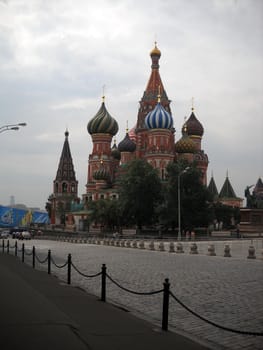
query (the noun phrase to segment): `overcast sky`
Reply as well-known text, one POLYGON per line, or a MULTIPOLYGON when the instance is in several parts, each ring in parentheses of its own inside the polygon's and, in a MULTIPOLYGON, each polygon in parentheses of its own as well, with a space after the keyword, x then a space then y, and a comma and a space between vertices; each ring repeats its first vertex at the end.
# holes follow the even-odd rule
POLYGON ((219 192, 226 177, 227 173, 237 195, 243 198, 245 186, 254 184, 263 172, 263 0, 100 0, 0 0, 0 126, 26 121, 27 126, 18 131, 3 132, 0 136, 1 162, 0 183, 0 205, 10 204, 10 195, 15 195, 15 202, 43 208, 52 189, 64 141, 64 132, 68 128, 70 146, 77 178, 79 182, 79 196, 84 193, 87 180, 88 157, 92 149, 91 138, 87 131, 87 123, 95 115, 101 104, 102 88, 105 84, 106 108, 119 123, 118 143, 124 138, 127 119, 129 128, 135 126, 139 102, 144 92, 151 70, 151 60, 149 54, 156 40, 162 55, 160 61, 160 74, 171 104, 176 132, 176 142, 181 136, 181 128, 185 117, 191 114, 191 100, 194 96, 195 114, 205 128, 202 145, 209 158, 208 182, 213 174, 219 192))

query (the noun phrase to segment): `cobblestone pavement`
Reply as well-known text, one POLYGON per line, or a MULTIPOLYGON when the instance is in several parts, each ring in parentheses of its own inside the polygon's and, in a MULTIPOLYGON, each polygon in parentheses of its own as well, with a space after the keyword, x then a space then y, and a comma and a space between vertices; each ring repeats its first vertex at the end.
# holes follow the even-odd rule
MULTIPOLYGON (((107 271, 110 276, 124 287, 141 292, 147 292, 162 289, 164 279, 169 278, 171 285, 171 291, 186 305, 200 315, 220 325, 242 331, 263 332, 263 259, 247 259, 248 249, 251 242, 246 240, 226 242, 231 245, 232 258, 224 258, 222 253, 225 242, 213 242, 216 248, 217 256, 206 256, 208 242, 198 243, 198 249, 201 254, 191 256, 185 242, 185 254, 168 253, 168 243, 166 243, 166 252, 90 244, 73 244, 64 242, 33 240, 24 243, 28 253, 35 245, 37 255, 42 259, 46 256, 49 248, 56 264, 62 264, 66 261, 68 253, 72 253, 72 261, 83 274, 94 274, 100 271, 103 262, 107 265, 107 271)), ((219 329, 199 319, 191 314, 170 297, 169 322, 169 329, 187 335, 196 340, 203 341, 215 349, 226 349, 237 350, 241 349, 262 350, 263 337, 238 334, 219 329)), ((107 300, 117 303, 140 317, 160 326, 162 314, 162 293, 150 296, 139 296, 128 293, 120 289, 107 279, 107 300)), ((72 267, 72 284, 77 285, 96 295, 100 296, 100 276, 92 279, 82 277, 72 267)), ((52 263, 52 272, 66 281, 67 275, 67 269, 57 269, 52 263)), ((256 255, 261 258, 262 240, 254 240, 253 244, 256 248, 256 255)), ((31 263, 32 256, 26 255, 27 262, 31 263)), ((36 267, 47 269, 45 265, 36 267)))

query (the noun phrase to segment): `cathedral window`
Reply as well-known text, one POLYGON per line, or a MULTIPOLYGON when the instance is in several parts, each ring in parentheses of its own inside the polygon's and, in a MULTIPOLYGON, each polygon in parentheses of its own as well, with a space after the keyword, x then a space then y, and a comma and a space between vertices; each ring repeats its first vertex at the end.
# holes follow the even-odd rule
POLYGON ((62 192, 65 193, 67 192, 67 183, 64 182, 62 185, 62 192))

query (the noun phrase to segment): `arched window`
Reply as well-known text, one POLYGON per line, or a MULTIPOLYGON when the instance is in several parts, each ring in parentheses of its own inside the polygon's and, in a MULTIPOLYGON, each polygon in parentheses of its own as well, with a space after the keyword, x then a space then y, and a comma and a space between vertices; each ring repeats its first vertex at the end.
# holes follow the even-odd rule
POLYGON ((62 183, 62 192, 65 193, 67 192, 67 183, 63 182, 65 183, 62 183))

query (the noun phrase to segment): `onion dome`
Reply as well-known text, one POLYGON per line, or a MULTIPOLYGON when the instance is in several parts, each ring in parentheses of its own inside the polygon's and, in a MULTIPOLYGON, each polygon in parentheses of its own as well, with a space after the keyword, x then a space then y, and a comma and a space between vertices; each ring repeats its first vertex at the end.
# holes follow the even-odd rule
POLYGON ((203 126, 202 125, 196 117, 193 111, 193 107, 192 109, 192 112, 190 116, 186 122, 184 123, 183 128, 183 130, 185 126, 187 130, 187 134, 191 136, 191 135, 198 136, 202 136, 204 132, 203 126))
POLYGON ((164 129, 168 129, 172 128, 173 124, 173 119, 171 115, 166 111, 159 101, 158 102, 154 109, 150 112, 148 114, 145 118, 145 124, 148 129, 158 129, 156 128, 164 129))
POLYGON ((110 177, 108 171, 102 166, 103 167, 99 167, 101 168, 97 170, 93 173, 93 178, 96 180, 103 180, 107 181, 109 178, 110 177))
POLYGON ((105 106, 104 99, 99 110, 95 116, 90 120, 87 126, 87 129, 90 134, 103 133, 111 134, 113 137, 118 131, 118 124, 114 118, 110 115, 105 106))
POLYGON ((184 127, 183 135, 181 139, 175 144, 175 151, 178 153, 194 153, 196 150, 196 146, 194 142, 188 135, 186 129, 186 127, 184 127))
POLYGON ((121 152, 134 152, 136 148, 136 144, 130 139, 128 132, 127 132, 125 137, 118 145, 118 150, 121 152))
POLYGON ((161 51, 157 48, 157 44, 155 41, 155 46, 153 50, 150 52, 150 56, 159 56, 160 58, 161 54, 161 51))
POLYGON ((112 148, 111 149, 111 155, 114 159, 119 160, 120 160, 121 156, 120 152, 117 147, 116 142, 116 140, 114 140, 114 144, 112 148))

